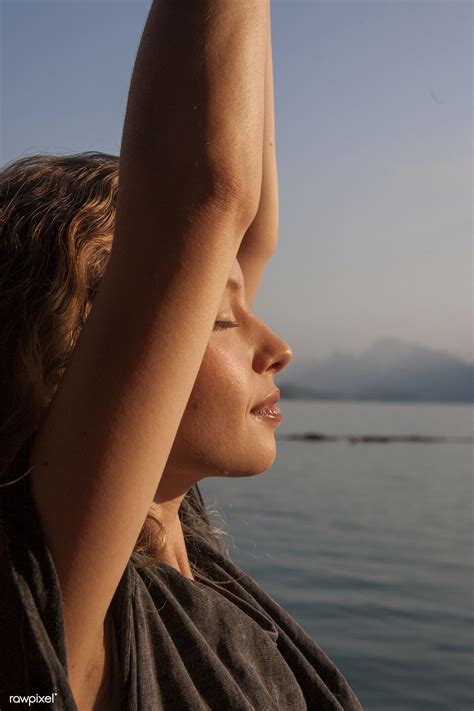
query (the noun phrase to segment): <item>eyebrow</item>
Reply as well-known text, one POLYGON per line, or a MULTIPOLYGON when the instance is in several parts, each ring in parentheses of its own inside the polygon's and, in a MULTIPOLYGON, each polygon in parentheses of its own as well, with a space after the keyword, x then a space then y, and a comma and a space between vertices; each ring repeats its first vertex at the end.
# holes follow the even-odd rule
POLYGON ((226 285, 226 289, 227 289, 233 292, 240 292, 242 289, 240 283, 232 278, 229 278, 226 285))

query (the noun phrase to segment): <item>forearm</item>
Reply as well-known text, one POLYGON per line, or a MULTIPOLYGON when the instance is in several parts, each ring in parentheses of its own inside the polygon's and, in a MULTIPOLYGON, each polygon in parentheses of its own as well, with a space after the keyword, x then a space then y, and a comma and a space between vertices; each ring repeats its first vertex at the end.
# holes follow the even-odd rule
POLYGON ((121 147, 120 190, 132 193, 137 170, 153 174, 152 188, 156 196, 157 207, 174 215, 183 205, 206 200, 217 184, 229 182, 244 191, 244 196, 257 209, 261 186, 264 107, 265 54, 267 27, 266 4, 264 0, 247 0, 236 3, 225 0, 194 0, 190 3, 171 0, 154 0, 139 48, 131 82, 121 147))

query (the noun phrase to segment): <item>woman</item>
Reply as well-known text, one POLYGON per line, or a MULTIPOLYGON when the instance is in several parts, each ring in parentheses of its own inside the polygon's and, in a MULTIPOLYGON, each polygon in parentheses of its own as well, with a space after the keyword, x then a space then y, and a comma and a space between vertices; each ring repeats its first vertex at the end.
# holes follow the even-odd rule
POLYGON ((1 270, 0 294, 2 354, 0 448, 3 483, 1 493, 2 640, 0 644, 2 709, 21 703, 44 703, 59 709, 305 709, 361 709, 355 695, 329 658, 259 586, 229 560, 207 518, 196 482, 207 476, 249 476, 265 471, 274 463, 278 392, 273 379, 291 360, 291 348, 252 313, 251 307, 265 264, 276 245, 277 207, 269 6, 262 1, 199 0, 186 4, 154 0, 141 40, 130 87, 120 158, 95 153, 64 157, 36 156, 7 165, 1 175, 1 270))

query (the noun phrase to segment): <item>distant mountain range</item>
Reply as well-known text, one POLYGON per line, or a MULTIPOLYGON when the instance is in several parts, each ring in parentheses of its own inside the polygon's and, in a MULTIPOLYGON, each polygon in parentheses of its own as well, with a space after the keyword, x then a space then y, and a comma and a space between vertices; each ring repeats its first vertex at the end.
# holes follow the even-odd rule
POLYGON ((407 402, 474 403, 474 365, 448 353, 434 351, 415 343, 387 338, 376 342, 360 355, 353 355, 336 351, 326 359, 304 359, 292 364, 286 381, 282 373, 282 381, 278 383, 283 398, 407 402))

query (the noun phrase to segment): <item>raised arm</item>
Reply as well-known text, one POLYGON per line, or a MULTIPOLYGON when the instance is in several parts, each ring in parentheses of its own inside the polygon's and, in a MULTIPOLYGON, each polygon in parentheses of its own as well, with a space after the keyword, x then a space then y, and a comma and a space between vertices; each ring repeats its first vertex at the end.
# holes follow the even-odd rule
POLYGON ((128 561, 156 491, 209 340, 226 282, 243 236, 256 213, 260 192, 262 164, 264 69, 267 19, 264 1, 193 0, 192 4, 164 0, 153 2, 141 41, 131 82, 120 155, 117 221, 110 261, 86 323, 59 388, 35 440, 31 456, 31 487, 45 536, 57 568, 62 594, 69 678, 76 701, 86 692, 87 674, 102 639, 105 614, 128 561))
POLYGON ((239 249, 238 258, 244 277, 247 305, 251 308, 266 265, 276 248, 278 237, 279 213, 278 181, 277 172, 274 107, 273 69, 270 6, 270 0, 265 0, 267 7, 267 37, 265 67, 264 112, 264 123, 262 177, 261 191, 257 214, 246 232, 239 249))

